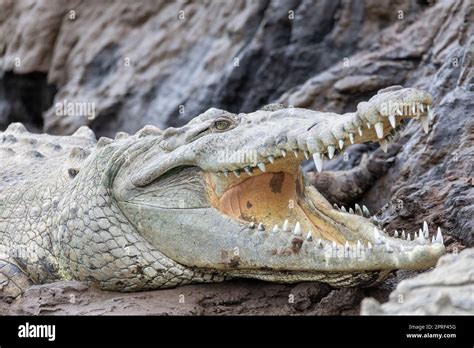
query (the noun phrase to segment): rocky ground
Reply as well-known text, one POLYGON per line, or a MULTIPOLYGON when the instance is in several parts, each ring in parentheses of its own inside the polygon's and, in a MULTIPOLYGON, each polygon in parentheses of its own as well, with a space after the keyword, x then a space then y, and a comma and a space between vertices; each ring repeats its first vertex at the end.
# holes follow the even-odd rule
MULTIPOLYGON (((133 132, 148 123, 163 127, 180 125, 211 106, 244 113, 273 102, 339 113, 353 111, 357 103, 367 99, 379 89, 396 84, 426 89, 433 95, 435 114, 429 134, 424 134, 418 124, 410 123, 395 137, 386 155, 375 144, 350 147, 347 158, 328 162, 322 175, 310 174, 314 183, 331 201, 349 206, 357 202, 366 204, 390 233, 396 228, 415 232, 426 219, 432 232, 437 225, 442 227, 449 252, 457 252, 474 246, 474 140, 473 8, 469 1, 391 1, 382 7, 377 1, 294 0, 290 1, 237 1, 218 3, 140 1, 136 2, 52 1, 7 0, 0 3, 0 129, 13 121, 23 121, 30 129, 68 135, 83 124, 89 124, 99 136, 110 136, 119 131, 133 132), (65 100, 94 103, 95 117, 57 117, 54 105, 65 100)), ((416 312, 421 313, 466 310, 468 301, 448 307, 443 289, 432 282, 431 277, 444 278, 455 269, 468 272, 460 275, 468 289, 472 289, 473 252, 466 250, 452 264, 400 283, 402 279, 413 277, 416 273, 399 271, 377 288, 333 290, 322 284, 282 285, 240 280, 223 284, 195 285, 174 289, 134 294, 102 292, 77 283, 58 283, 33 287, 16 303, 0 302, 0 313, 59 314, 358 314, 363 298, 372 296, 377 300, 363 300, 363 314, 416 312), (401 286, 410 296, 404 306, 397 306, 395 295, 401 286), (416 301, 428 297, 428 302, 416 301)))

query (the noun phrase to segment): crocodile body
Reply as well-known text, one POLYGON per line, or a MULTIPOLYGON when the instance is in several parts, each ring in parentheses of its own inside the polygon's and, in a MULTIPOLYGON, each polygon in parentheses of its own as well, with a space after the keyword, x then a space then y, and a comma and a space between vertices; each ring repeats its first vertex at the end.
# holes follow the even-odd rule
POLYGON ((368 102, 360 103, 356 112, 342 115, 272 105, 250 114, 235 114, 212 108, 180 128, 170 128, 164 131, 148 125, 133 135, 118 133, 115 139, 101 138, 97 140, 90 128, 82 127, 71 136, 56 136, 29 133, 22 124, 11 124, 0 136, 0 284, 4 293, 14 297, 20 295, 29 284, 71 279, 90 282, 105 290, 135 291, 170 287, 197 282, 216 282, 235 277, 254 278, 278 282, 323 281, 336 287, 369 285, 381 280, 393 269, 420 269, 432 266, 444 251, 441 232, 429 239, 427 228, 421 231, 415 240, 405 233, 391 237, 376 228, 358 205, 353 213, 335 209, 317 190, 307 185, 299 164, 306 158, 313 157, 318 171, 322 170, 324 156, 332 157, 354 142, 379 141, 382 147, 386 145, 385 137, 405 118, 418 118, 426 129, 431 97, 423 91, 394 87, 381 91, 368 102))

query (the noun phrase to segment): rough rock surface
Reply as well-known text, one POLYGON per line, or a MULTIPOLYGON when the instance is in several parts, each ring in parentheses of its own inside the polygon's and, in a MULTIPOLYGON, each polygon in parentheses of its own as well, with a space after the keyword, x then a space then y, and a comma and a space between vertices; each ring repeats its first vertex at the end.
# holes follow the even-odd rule
MULTIPOLYGON (((221 107, 235 112, 252 110, 272 101, 320 110, 342 113, 354 110, 357 103, 370 97, 379 89, 396 84, 426 89, 433 93, 436 118, 431 123, 431 132, 426 136, 415 122, 408 124, 385 154, 373 144, 349 148, 347 160, 336 159, 325 163, 326 172, 313 177, 316 187, 339 204, 352 205, 356 202, 365 203, 389 231, 400 227, 413 234, 425 219, 433 232, 434 225, 442 226, 449 252, 473 246, 474 184, 473 174, 474 150, 473 8, 470 1, 447 0, 435 2, 392 1, 381 7, 378 1, 234 1, 215 3, 150 1, 109 3, 105 2, 78 1, 73 4, 61 1, 5 0, 0 5, 0 129, 15 120, 28 121, 38 130, 42 126, 48 132, 68 134, 87 122, 100 135, 112 135, 117 131, 132 132, 149 123, 164 127, 179 125, 209 107, 221 107), (96 118, 92 120, 80 116, 56 117, 54 104, 65 100, 95 102, 96 118), (26 107, 31 86, 43 91, 38 101, 26 107), (363 159, 363 151, 369 151, 369 158, 363 159), (34 76, 36 82, 32 85, 28 76, 34 76), (294 20, 288 17, 294 11, 294 20)), ((224 284, 202 285, 134 294, 102 292, 77 283, 56 283, 32 287, 22 299, 10 304, 0 301, 0 313, 73 314, 79 313, 180 314, 192 313, 259 314, 357 314, 363 297, 372 296, 383 303, 400 280, 415 276, 415 272, 398 272, 378 288, 333 290, 319 284, 280 285, 254 281, 234 281, 224 284), (290 305, 287 300, 290 292, 295 292, 295 303, 290 305), (185 305, 176 301, 181 293, 185 294, 185 305), (70 303, 70 294, 75 295, 75 303, 70 303)))
POLYGON ((429 315, 474 315, 474 248, 464 250, 458 254, 446 255, 440 259, 434 270, 421 274, 414 278, 401 281, 395 290, 390 294, 389 301, 381 305, 378 301, 372 298, 367 298, 362 301, 361 314, 366 315, 379 315, 383 314, 396 315, 402 314, 429 315))

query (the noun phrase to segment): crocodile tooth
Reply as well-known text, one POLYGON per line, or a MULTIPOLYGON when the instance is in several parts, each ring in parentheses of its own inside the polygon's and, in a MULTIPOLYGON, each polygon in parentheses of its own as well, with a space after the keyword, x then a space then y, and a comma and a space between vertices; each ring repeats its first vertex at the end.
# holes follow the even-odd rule
POLYGON ((356 203, 355 206, 355 211, 357 215, 363 216, 363 212, 359 204, 356 203))
POLYGON ((377 122, 374 126, 376 133, 378 138, 381 139, 384 137, 383 126, 383 122, 377 122))
POLYGON ((310 157, 310 153, 308 151, 304 151, 304 155, 307 161, 310 157))
POLYGON ((345 206, 342 205, 340 209, 340 211, 347 213, 347 211, 345 207, 345 206))
POLYGON ((251 221, 253 222, 250 222, 248 227, 252 229, 256 228, 255 227, 255 222, 251 221))
POLYGON ((308 241, 313 241, 313 237, 312 236, 311 231, 308 231, 308 232, 305 239, 308 241))
POLYGON ((228 169, 227 171, 226 169, 223 173, 225 177, 228 177, 229 173, 228 169))
POLYGON ((295 157, 298 158, 298 151, 299 150, 295 149, 293 151, 295 157))
POLYGON ((281 153, 283 157, 286 157, 286 151, 283 149, 281 149, 281 153))
POLYGON ((392 114, 388 116, 388 119, 390 124, 392 128, 396 128, 396 116, 393 114, 392 114))
POLYGON ((352 214, 354 214, 354 210, 350 207, 349 209, 349 213, 352 214))
POLYGON ((429 131, 429 123, 428 116, 423 115, 421 116, 420 117, 420 122, 425 133, 427 134, 429 131))
POLYGON ((374 225, 379 226, 379 222, 376 216, 372 216, 370 219, 370 220, 374 225))
POLYGON ((362 206, 362 210, 363 212, 365 217, 369 218, 371 217, 370 213, 368 209, 365 205, 362 206))
POLYGON ((371 127, 371 126, 370 122, 367 122, 367 126, 369 130, 371 127))
POLYGON ((252 168, 248 166, 246 167, 244 167, 244 171, 250 176, 254 175, 253 174, 252 168))
POLYGON ((333 205, 334 209, 340 210, 339 209, 339 208, 337 204, 335 202, 333 205))
POLYGON ((369 252, 372 251, 373 247, 371 243, 369 241, 368 244, 367 248, 369 252))
POLYGON ((403 116, 403 113, 400 109, 399 107, 396 111, 398 115, 403 116))
POLYGON ((301 226, 299 222, 296 222, 293 232, 293 234, 298 236, 302 235, 301 228, 301 226))
POLYGON ((434 240, 438 243, 442 244, 444 243, 442 233, 440 227, 438 227, 437 232, 436 239, 434 240))
POLYGON ((414 103, 412 106, 412 114, 415 115, 416 113, 416 106, 414 103))
POLYGON ((265 229, 264 225, 262 224, 264 223, 259 223, 258 226, 257 230, 258 229, 260 231, 264 231, 265 229))
POLYGON ((359 252, 362 248, 362 244, 359 239, 358 241, 357 239, 357 249, 359 252))
POLYGON ((344 144, 344 140, 343 139, 339 139, 338 141, 339 147, 342 151, 344 144))
POLYGON ((420 229, 419 231, 418 238, 420 242, 424 242, 426 241, 423 231, 420 229))
POLYGON ((423 103, 420 103, 420 108, 421 112, 424 112, 424 107, 423 103))
POLYGON ((271 163, 273 164, 274 162, 274 157, 270 155, 270 156, 267 157, 267 160, 271 163))
POLYGON ((321 238, 319 238, 317 242, 317 244, 318 248, 322 248, 323 246, 323 244, 321 238))
POLYGON ((272 231, 275 233, 278 232, 279 228, 277 224, 275 225, 274 226, 272 231))
POLYGON ((429 234, 429 230, 428 225, 426 221, 424 221, 423 224, 423 233, 425 238, 428 238, 429 234))
POLYGON ((393 250, 389 244, 389 243, 388 241, 385 245, 385 248, 386 252, 391 253, 393 253, 393 250))
POLYGON ((236 177, 240 177, 240 170, 238 169, 236 170, 234 170, 233 173, 236 177))
POLYGON ((433 235, 431 239, 431 244, 434 244, 435 242, 435 236, 433 235))
POLYGON ((363 129, 360 125, 358 128, 358 130, 359 136, 362 137, 363 135, 363 129))
POLYGON ((398 230, 395 230, 394 234, 394 238, 398 238, 399 236, 398 230))
POLYGON ((334 156, 335 150, 335 146, 333 145, 328 145, 327 147, 328 155, 329 159, 332 159, 334 156))
POLYGON ((289 224, 288 220, 285 220, 283 226, 282 230, 285 232, 288 232, 289 230, 289 224))
POLYGON ((416 233, 415 231, 413 240, 416 240, 418 237, 417 231, 416 233))
POLYGON ((402 230, 401 238, 404 239, 406 239, 406 235, 404 230, 402 230))
POLYGON ((263 172, 266 172, 266 167, 264 163, 262 162, 261 162, 257 164, 258 168, 263 172))
POLYGON ((350 132, 348 133, 349 135, 350 143, 353 144, 354 144, 354 133, 350 132))
POLYGON ((388 142, 384 139, 383 139, 379 141, 380 148, 382 149, 384 153, 387 153, 388 147, 388 142))
POLYGON ((323 166, 323 158, 321 153, 317 152, 313 154, 313 158, 316 168, 318 172, 322 172, 323 166))

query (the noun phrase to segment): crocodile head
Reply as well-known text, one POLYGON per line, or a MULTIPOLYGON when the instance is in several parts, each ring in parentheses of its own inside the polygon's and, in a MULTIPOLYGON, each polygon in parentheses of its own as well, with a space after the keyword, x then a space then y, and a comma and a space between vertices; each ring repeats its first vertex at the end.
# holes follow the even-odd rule
POLYGON ((430 241, 425 228, 415 239, 408 234, 390 236, 377 228, 358 205, 353 213, 335 208, 313 187, 306 183, 300 164, 307 159, 314 160, 318 171, 322 170, 325 156, 332 158, 352 143, 379 141, 385 147, 386 138, 404 118, 417 118, 426 130, 432 98, 428 93, 413 89, 390 88, 381 91, 367 102, 359 103, 356 112, 341 115, 272 105, 250 114, 233 114, 219 109, 210 109, 180 128, 169 128, 159 136, 141 138, 126 152, 128 165, 121 165, 114 181, 114 194, 123 212, 143 236, 169 258, 183 265, 204 270, 216 270, 232 277, 247 277, 282 282, 319 280, 337 286, 367 285, 376 282, 395 269, 423 269, 434 265, 445 249, 440 235, 430 241))

